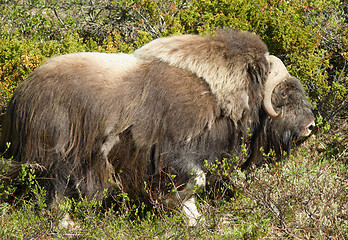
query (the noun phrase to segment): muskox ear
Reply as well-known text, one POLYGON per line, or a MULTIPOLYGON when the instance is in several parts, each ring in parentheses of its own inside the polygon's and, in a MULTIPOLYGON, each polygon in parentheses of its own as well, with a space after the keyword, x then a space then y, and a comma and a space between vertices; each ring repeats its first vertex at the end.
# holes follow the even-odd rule
POLYGON ((270 117, 277 120, 281 119, 283 115, 283 110, 281 109, 280 113, 277 113, 273 108, 271 100, 273 91, 278 84, 284 81, 290 77, 290 76, 285 66, 282 61, 278 58, 272 55, 268 56, 268 58, 270 66, 270 68, 268 76, 265 83, 264 94, 263 104, 266 111, 270 117))

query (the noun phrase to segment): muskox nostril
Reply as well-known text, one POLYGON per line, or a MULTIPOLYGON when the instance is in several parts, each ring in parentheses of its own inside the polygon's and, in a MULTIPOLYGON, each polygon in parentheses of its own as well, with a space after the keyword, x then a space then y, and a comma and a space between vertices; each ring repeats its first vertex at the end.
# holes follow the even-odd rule
POLYGON ((302 131, 300 135, 300 137, 306 137, 310 135, 315 128, 315 123, 314 121, 312 122, 305 127, 302 131))
POLYGON ((314 130, 315 126, 315 122, 311 122, 313 123, 309 124, 308 128, 310 131, 314 130))

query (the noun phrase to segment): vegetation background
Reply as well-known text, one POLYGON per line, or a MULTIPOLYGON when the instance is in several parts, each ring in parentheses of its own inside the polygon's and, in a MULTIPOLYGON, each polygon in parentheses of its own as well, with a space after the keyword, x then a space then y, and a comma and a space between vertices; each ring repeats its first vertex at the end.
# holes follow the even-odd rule
MULTIPOLYGON (((284 61, 290 73, 301 81, 315 110, 318 128, 316 134, 298 148, 288 161, 266 166, 247 174, 236 169, 221 186, 214 186, 205 194, 201 194, 199 206, 206 220, 205 224, 190 228, 186 226, 182 215, 174 210, 163 209, 158 203, 153 208, 145 211, 143 206, 134 206, 123 197, 120 207, 103 209, 100 202, 84 200, 77 202, 67 199, 56 212, 45 210, 44 201, 40 201, 44 192, 35 182, 35 174, 24 169, 20 180, 28 186, 28 195, 35 196, 35 203, 29 198, 14 195, 16 186, 0 183, 0 239, 53 239, 57 238, 90 239, 261 239, 348 239, 348 132, 347 128, 348 42, 348 3, 344 0, 130 0, 0 0, 0 119, 15 88, 36 68, 49 57, 68 53, 84 51, 115 52, 130 52, 155 38, 169 35, 186 33, 203 34, 211 33, 217 28, 239 29, 258 33, 266 43, 270 52, 284 61), (59 223, 68 211, 72 215, 77 225, 70 228, 61 228, 59 223), (225 194, 227 188, 234 194, 225 194)), ((219 176, 223 176, 224 172, 215 172, 219 176)))

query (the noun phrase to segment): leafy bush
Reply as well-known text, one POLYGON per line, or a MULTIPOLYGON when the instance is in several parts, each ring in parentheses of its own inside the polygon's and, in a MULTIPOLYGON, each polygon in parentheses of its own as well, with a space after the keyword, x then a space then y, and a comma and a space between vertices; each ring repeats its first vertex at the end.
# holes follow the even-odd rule
POLYGON ((11 32, 6 28, 0 30, 0 38, 1 36, 0 47, 1 51, 0 56, 0 114, 2 109, 9 100, 15 88, 35 69, 48 57, 68 53, 80 51, 87 51, 91 49, 85 44, 81 40, 77 35, 69 35, 61 41, 59 42, 52 40, 41 42, 24 38, 17 32, 11 32))

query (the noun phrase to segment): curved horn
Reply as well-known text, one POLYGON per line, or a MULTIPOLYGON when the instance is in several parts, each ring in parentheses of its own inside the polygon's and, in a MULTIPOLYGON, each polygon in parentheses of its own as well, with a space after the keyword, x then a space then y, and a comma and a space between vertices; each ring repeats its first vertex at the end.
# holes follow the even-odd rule
POLYGON ((263 104, 266 111, 271 118, 278 120, 282 118, 283 114, 283 110, 281 109, 280 113, 277 113, 273 108, 271 100, 273 91, 276 86, 281 82, 285 80, 290 77, 290 76, 285 66, 282 61, 278 58, 272 55, 268 56, 268 58, 270 66, 270 71, 265 83, 264 94, 263 104))

